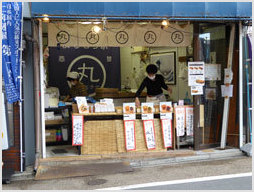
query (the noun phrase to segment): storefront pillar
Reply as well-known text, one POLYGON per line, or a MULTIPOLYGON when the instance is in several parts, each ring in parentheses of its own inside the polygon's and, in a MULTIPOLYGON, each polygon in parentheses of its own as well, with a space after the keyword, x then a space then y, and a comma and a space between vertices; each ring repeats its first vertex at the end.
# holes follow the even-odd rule
MULTIPOLYGON (((193 124, 194 130, 194 150, 199 150, 200 148, 201 131, 200 122, 200 106, 201 96, 199 95, 195 95, 193 96, 194 114, 194 126, 193 124)), ((201 61, 201 55, 200 48, 201 48, 199 40, 199 25, 198 23, 194 23, 193 26, 194 38, 193 36, 194 48, 194 61, 201 61)))

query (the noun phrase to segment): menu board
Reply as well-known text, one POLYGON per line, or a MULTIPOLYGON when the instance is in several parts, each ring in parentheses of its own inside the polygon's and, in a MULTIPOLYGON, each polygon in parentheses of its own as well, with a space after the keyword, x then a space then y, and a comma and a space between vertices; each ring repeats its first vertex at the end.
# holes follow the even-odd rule
POLYGON ((185 107, 178 106, 176 107, 175 108, 175 112, 176 126, 176 130, 177 136, 183 136, 185 133, 185 107))
POLYGON ((160 118, 163 119, 172 119, 172 114, 173 110, 172 106, 172 102, 160 102, 160 118))
POLYGON ((173 136, 172 131, 172 120, 168 119, 162 119, 161 122, 162 126, 162 130, 164 143, 164 147, 167 148, 172 148, 172 134, 173 136))
POLYGON ((135 111, 136 111, 135 107, 135 103, 123 103, 123 114, 124 114, 123 116, 124 120, 135 120, 136 118, 136 116, 135 111))
POLYGON ((194 119, 193 114, 193 107, 189 106, 190 107, 186 107, 186 131, 188 136, 193 136, 193 117, 194 119))
POLYGON ((87 103, 86 97, 75 97, 75 99, 76 99, 79 112, 80 113, 89 113, 89 107, 87 103))
POLYGON ((141 104, 142 116, 142 120, 149 120, 154 119, 154 114, 153 116, 154 110, 154 103, 143 103, 141 104))
POLYGON ((126 149, 127 151, 136 150, 136 146, 135 131, 135 121, 131 120, 129 121, 124 121, 124 125, 125 137, 125 143, 126 149))
POLYGON ((204 64, 204 63, 205 62, 188 62, 188 85, 191 86, 204 86, 205 82, 204 64))
POLYGON ((144 120, 143 122, 143 126, 144 132, 146 143, 148 150, 153 149, 157 148, 156 147, 155 138, 154 121, 152 120, 144 120))
POLYGON ((83 145, 83 134, 84 136, 83 129, 83 116, 74 116, 73 114, 72 119, 72 145, 74 146, 83 145))

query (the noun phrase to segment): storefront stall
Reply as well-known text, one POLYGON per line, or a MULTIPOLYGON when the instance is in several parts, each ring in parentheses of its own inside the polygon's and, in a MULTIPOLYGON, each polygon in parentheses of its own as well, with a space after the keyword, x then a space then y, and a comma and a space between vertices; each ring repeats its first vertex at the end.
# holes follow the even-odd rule
MULTIPOLYGON (((69 16, 70 10, 78 8, 78 3, 70 4, 68 9, 61 7, 67 16, 60 16, 51 9, 45 11, 50 21, 46 22, 40 21, 41 36, 43 36, 41 43, 41 53, 44 49, 44 64, 46 73, 44 80, 47 89, 41 91, 47 93, 42 97, 44 105, 50 103, 50 107, 64 109, 60 114, 67 120, 60 119, 61 123, 58 124, 62 141, 64 133, 63 126, 68 126, 67 144, 77 147, 80 155, 152 152, 175 150, 182 148, 201 149, 221 146, 221 142, 227 143, 225 137, 229 138, 227 144, 238 148, 239 143, 238 120, 231 122, 227 119, 238 119, 236 104, 238 89, 237 78, 231 79, 233 73, 236 78, 239 66, 238 59, 238 54, 235 50, 239 49, 236 33, 239 29, 234 20, 220 16, 214 17, 208 20, 199 15, 194 11, 187 11, 188 15, 182 13, 187 7, 180 8, 182 4, 174 3, 174 14, 165 16, 164 10, 173 10, 172 3, 161 3, 160 8, 164 7, 159 16, 148 11, 155 3, 138 3, 139 11, 130 12, 130 16, 119 17, 119 12, 110 13, 108 5, 115 7, 114 3, 107 3, 97 4, 105 8, 105 17, 98 17, 98 13, 89 13, 90 17, 82 15, 80 8, 75 11, 80 17, 69 16), (162 103, 151 107, 150 117, 146 119, 147 114, 142 107, 145 103, 146 91, 141 94, 141 108, 133 109, 131 117, 124 107, 128 104, 132 105, 135 100, 135 93, 142 81, 146 77, 145 68, 150 63, 156 64, 167 85, 172 89, 172 95, 164 91, 170 110, 165 120, 161 113, 166 113, 162 108, 162 103), (96 100, 96 104, 84 103, 86 113, 80 110, 81 104, 64 103, 72 112, 67 112, 63 106, 59 107, 59 103, 68 93, 69 86, 66 78, 67 72, 75 71, 80 74, 80 81, 86 85, 89 96, 96 100), (95 26, 100 27, 100 31, 95 32, 95 26), (103 107, 103 105, 111 105, 111 107, 103 107), (161 24, 164 19, 167 24, 161 24)), ((208 3, 197 3, 201 9, 207 10, 206 14, 212 13, 218 6, 213 7, 208 3)), ((33 11, 34 17, 40 19, 46 18, 42 15, 44 4, 42 8, 33 11)), ((42 122, 42 136, 49 135, 42 122)), ((43 157, 46 157, 46 142, 43 142, 43 157)), ((48 115, 43 108, 42 113, 42 121, 48 115)), ((53 113, 51 117, 55 120, 57 114, 53 113)), ((52 131, 53 137, 58 131, 52 131)), ((120 5, 125 11, 124 3, 120 5)), ((45 72, 41 69, 42 78, 45 72)), ((60 140, 54 139, 58 145, 60 140)), ((88 3, 92 8, 95 4, 88 3)), ((244 20, 243 16, 237 20, 244 20)), ((238 6, 238 12, 242 8, 238 6)))

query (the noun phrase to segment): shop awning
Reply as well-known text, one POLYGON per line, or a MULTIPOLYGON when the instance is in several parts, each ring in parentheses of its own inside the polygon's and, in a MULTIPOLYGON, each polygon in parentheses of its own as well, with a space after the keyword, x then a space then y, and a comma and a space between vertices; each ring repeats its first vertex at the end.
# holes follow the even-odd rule
POLYGON ((44 14, 48 14, 51 18, 68 19, 78 19, 83 18, 83 19, 107 17, 107 19, 134 19, 138 20, 145 19, 155 19, 168 18, 176 20, 184 19, 185 20, 251 20, 252 14, 252 2, 32 2, 31 12, 33 17, 40 17, 44 14))

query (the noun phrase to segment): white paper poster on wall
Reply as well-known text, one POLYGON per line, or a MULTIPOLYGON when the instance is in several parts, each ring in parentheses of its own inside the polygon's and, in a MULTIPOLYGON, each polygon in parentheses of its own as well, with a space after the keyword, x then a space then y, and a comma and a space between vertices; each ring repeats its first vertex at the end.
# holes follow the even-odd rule
POLYGON ((136 119, 136 115, 135 110, 136 112, 135 103, 123 103, 123 115, 124 113, 123 118, 125 120, 134 120, 136 119))
POLYGON ((83 145, 83 141, 84 131, 83 133, 84 127, 83 116, 74 116, 73 114, 72 119, 72 145, 75 146, 83 145))
POLYGON ((193 136, 193 107, 186 107, 186 128, 187 136, 193 136))
POLYGON ((172 120, 168 119, 162 119, 161 121, 162 127, 163 139, 164 143, 164 147, 167 148, 172 148, 172 134, 173 136, 172 131, 172 120))
POLYGON ((182 107, 179 106, 175 107, 175 114, 176 126, 176 130, 177 136, 183 136, 185 133, 185 107, 182 107))
POLYGON ((233 73, 231 69, 229 68, 225 68, 224 71, 224 84, 231 84, 233 77, 233 73))
POLYGON ((1 114, 3 121, 1 124, 2 130, 1 128, 2 132, 1 130, 2 146, 2 150, 7 150, 9 148, 8 137, 7 129, 7 125, 6 110, 4 102, 4 93, 2 93, 2 101, 1 105, 3 106, 1 110, 1 114))
POLYGON ((205 75, 204 62, 188 62, 188 85, 191 86, 204 86, 205 82, 205 75))
POLYGON ((191 86, 191 95, 203 95, 203 86, 191 86))
POLYGON ((155 135, 154 124, 154 120, 144 120, 143 122, 143 126, 144 132, 146 143, 148 150, 154 149, 156 148, 155 135))
POLYGON ((221 91, 222 97, 233 97, 233 85, 225 86, 227 85, 221 85, 221 91))
POLYGON ((124 123, 125 138, 125 142, 126 150, 129 151, 136 150, 136 146, 135 129, 135 121, 133 120, 125 120, 124 123))
POLYGON ((205 64, 205 80, 221 80, 221 64, 205 64))

